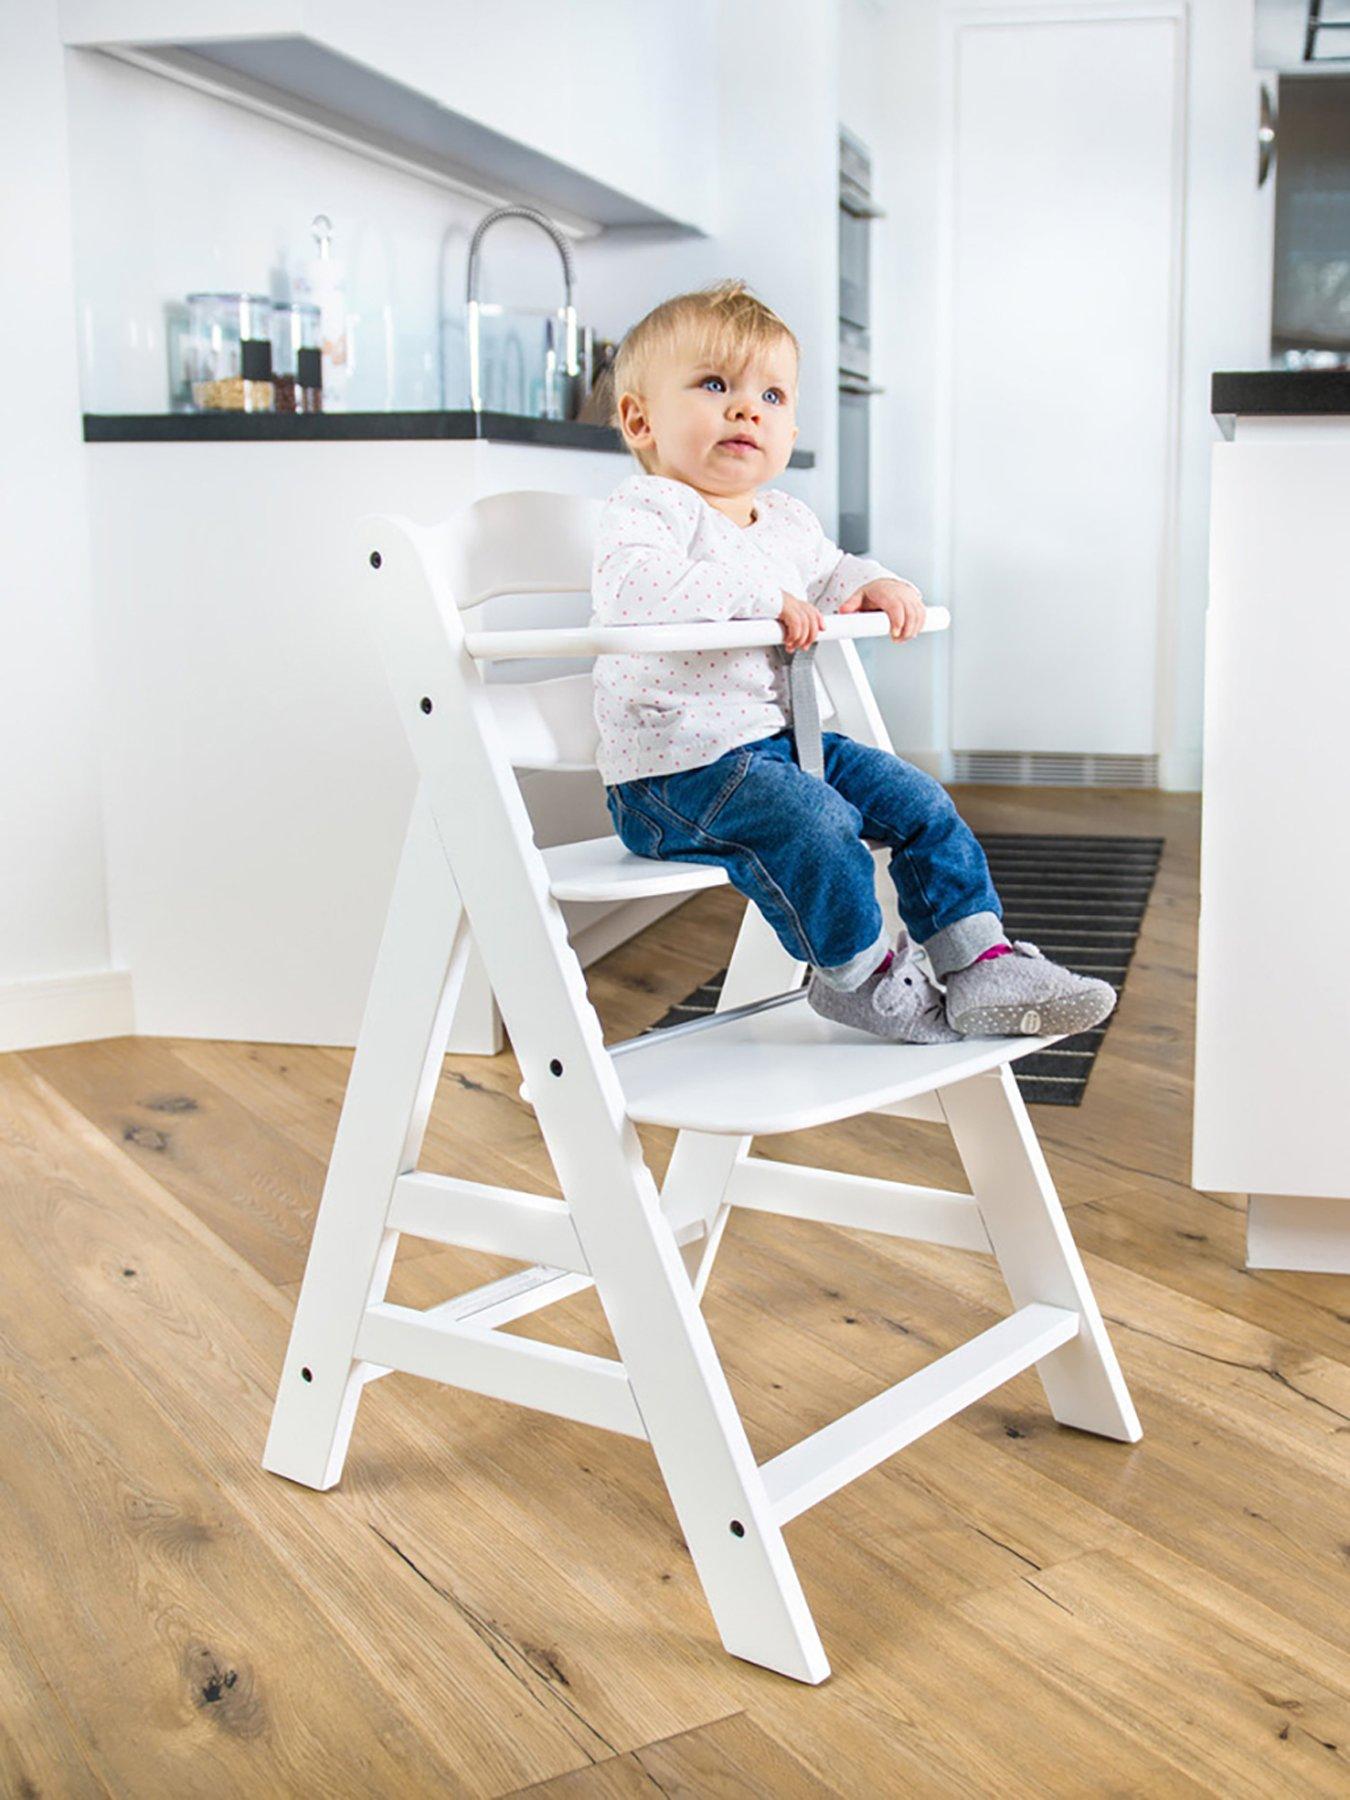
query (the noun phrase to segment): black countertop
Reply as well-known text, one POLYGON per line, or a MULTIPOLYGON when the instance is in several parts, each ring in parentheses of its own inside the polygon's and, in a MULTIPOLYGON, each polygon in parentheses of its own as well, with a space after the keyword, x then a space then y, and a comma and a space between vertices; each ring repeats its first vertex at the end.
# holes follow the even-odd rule
POLYGON ((1274 370, 1213 373, 1211 381, 1211 412, 1218 417, 1241 415, 1293 416, 1350 415, 1350 369, 1322 370, 1274 370))
MULTIPOLYGON (((83 415, 85 442, 174 442, 343 441, 411 439, 480 440, 629 454, 617 429, 595 423, 552 420, 495 412, 453 411, 357 412, 298 414, 220 412, 160 415, 83 415)), ((794 451, 789 464, 793 468, 814 468, 816 459, 810 451, 794 451)))

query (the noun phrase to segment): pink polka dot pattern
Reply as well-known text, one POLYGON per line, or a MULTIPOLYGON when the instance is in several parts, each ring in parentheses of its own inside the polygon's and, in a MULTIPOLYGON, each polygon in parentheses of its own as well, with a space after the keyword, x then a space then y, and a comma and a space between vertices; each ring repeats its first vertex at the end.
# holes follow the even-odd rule
MULTIPOLYGON (((608 499, 598 524, 592 574, 592 623, 616 625, 779 617, 783 590, 803 596, 827 614, 869 581, 895 576, 880 563, 843 552, 829 540, 808 506, 782 490, 769 488, 755 494, 756 520, 745 528, 734 523, 684 482, 639 472, 626 479, 608 499)), ((606 785, 712 763, 729 749, 783 729, 790 722, 786 667, 771 649, 758 647, 725 651, 597 656, 594 667, 594 708, 599 737, 597 767, 606 785)), ((832 711, 822 690, 822 718, 832 711)))

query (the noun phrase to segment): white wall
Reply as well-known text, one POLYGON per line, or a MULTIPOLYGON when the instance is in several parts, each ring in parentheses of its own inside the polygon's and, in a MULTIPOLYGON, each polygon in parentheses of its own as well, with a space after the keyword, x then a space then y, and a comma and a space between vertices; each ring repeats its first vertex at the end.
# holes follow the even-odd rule
POLYGON ((9 347, 0 425, 0 640, 0 975, 0 1048, 75 1037, 128 1019, 126 985, 109 976, 82 449, 76 376, 64 79, 54 5, 30 0, 0 8, 0 231, 8 250, 6 279, 0 283, 0 338, 9 347))
MULTIPOLYGON (((1156 681, 1162 785, 1178 790, 1200 787, 1204 614, 1207 598, 1209 453, 1217 434, 1209 413, 1209 376, 1215 368, 1266 367, 1263 206, 1255 191, 1256 79, 1251 65, 1252 0, 1191 0, 1189 15, 1180 467, 1174 616, 1165 622, 1156 681)), ((876 226, 874 377, 884 385, 875 442, 873 550, 940 601, 931 588, 939 532, 934 453, 942 423, 937 417, 940 229, 945 190, 942 49, 951 0, 842 0, 843 66, 856 77, 841 93, 841 115, 873 148, 878 196, 889 215, 876 226)), ((879 662, 873 650, 872 675, 899 742, 936 745, 942 725, 940 659, 879 662)))
POLYGON ((838 42, 836 8, 819 0, 740 0, 719 10, 718 60, 714 73, 719 180, 717 236, 663 240, 645 228, 619 229, 577 247, 578 278, 587 316, 602 337, 615 338, 663 298, 725 277, 740 276, 792 327, 804 348, 798 444, 816 455, 816 469, 788 474, 782 482, 815 508, 829 531, 836 521, 837 250, 836 109, 838 42))

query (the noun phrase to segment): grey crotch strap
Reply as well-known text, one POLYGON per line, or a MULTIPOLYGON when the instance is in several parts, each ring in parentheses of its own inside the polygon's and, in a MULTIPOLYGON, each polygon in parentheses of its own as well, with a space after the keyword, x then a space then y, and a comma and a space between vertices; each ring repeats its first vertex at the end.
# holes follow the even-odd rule
POLYGON ((814 673, 816 645, 812 644, 794 652, 780 645, 779 652, 787 661, 789 696, 792 728, 799 766, 806 772, 824 779, 824 770, 820 715, 814 673))

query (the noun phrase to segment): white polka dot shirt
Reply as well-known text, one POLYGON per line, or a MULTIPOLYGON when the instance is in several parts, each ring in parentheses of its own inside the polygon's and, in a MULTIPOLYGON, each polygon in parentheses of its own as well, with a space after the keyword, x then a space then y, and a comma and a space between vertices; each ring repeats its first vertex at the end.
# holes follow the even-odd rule
MULTIPOLYGON (((755 494, 753 524, 739 527, 683 481, 641 473, 633 474, 616 489, 602 510, 595 543, 592 579, 593 625, 626 625, 779 617, 784 588, 828 614, 868 581, 896 577, 879 562, 843 552, 828 539, 810 507, 780 489, 768 488, 755 494)), ((607 785, 706 765, 736 746, 778 732, 790 722, 786 661, 768 646, 720 651, 599 656, 594 663, 594 707, 599 736, 597 769, 607 785)), ((832 710, 819 687, 822 718, 832 710)))

